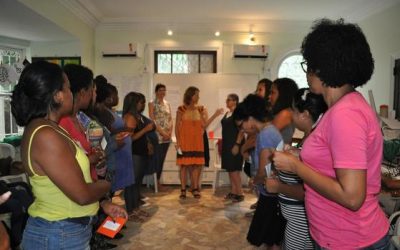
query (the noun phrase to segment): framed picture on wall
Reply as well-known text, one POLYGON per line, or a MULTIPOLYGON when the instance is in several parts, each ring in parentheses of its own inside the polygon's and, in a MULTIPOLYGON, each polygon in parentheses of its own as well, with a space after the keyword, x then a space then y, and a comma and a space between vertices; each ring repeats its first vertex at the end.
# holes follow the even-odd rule
POLYGON ((75 64, 80 65, 81 63, 81 57, 32 57, 32 62, 41 61, 45 60, 46 61, 60 65, 62 67, 67 64, 75 64))

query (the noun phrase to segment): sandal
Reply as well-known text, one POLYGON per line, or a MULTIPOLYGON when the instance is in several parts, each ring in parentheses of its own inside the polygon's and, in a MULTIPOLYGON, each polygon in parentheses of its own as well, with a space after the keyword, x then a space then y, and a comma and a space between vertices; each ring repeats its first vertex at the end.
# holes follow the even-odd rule
POLYGON ((186 199, 186 189, 181 189, 180 193, 181 191, 181 193, 179 197, 181 199, 186 199))
POLYGON ((145 222, 143 221, 145 220, 141 217, 139 215, 137 211, 133 211, 133 212, 129 214, 128 219, 130 221, 141 223, 145 222))
POLYGON ((197 199, 201 198, 201 197, 200 193, 198 189, 193 189, 192 191, 193 197, 197 199))
POLYGON ((231 200, 234 196, 234 194, 230 192, 230 193, 227 194, 224 198, 224 200, 231 200))
POLYGON ((147 212, 143 210, 139 210, 141 209, 137 210, 138 215, 141 216, 146 217, 150 217, 150 214, 147 212))
POLYGON ((244 195, 235 195, 237 194, 233 195, 232 200, 234 202, 240 202, 244 200, 244 195))

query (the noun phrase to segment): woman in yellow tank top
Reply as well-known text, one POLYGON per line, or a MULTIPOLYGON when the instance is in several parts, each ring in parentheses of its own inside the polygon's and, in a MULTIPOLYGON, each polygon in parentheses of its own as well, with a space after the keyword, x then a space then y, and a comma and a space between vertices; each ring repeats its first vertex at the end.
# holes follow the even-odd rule
POLYGON ((110 183, 104 180, 93 182, 90 176, 89 161, 84 152, 74 142, 65 131, 58 126, 59 119, 71 112, 73 102, 69 82, 66 76, 58 65, 42 61, 28 65, 22 73, 18 84, 13 91, 11 105, 13 114, 19 126, 25 126, 21 147, 21 157, 24 167, 28 174, 35 200, 28 210, 30 216, 25 229, 22 242, 23 249, 90 249, 89 244, 94 219, 100 204, 105 213, 113 217, 127 217, 126 211, 108 201, 98 202, 110 188, 110 183))

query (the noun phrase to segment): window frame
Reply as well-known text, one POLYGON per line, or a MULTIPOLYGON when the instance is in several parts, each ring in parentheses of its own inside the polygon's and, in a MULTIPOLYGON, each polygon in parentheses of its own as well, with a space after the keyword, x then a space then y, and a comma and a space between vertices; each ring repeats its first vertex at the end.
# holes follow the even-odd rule
MULTIPOLYGON (((213 57, 213 63, 212 68, 213 72, 210 73, 213 74, 217 73, 217 51, 213 50, 154 50, 154 73, 159 74, 184 74, 182 73, 173 73, 173 55, 176 54, 198 55, 198 69, 197 74, 205 74, 201 72, 200 73, 201 67, 201 55, 212 55, 213 57), (158 70, 158 55, 160 54, 170 54, 171 56, 171 66, 170 73, 159 73, 158 70)), ((194 73, 187 73, 190 74, 196 74, 194 73)))
MULTIPOLYGON (((2 141, 5 137, 15 135, 19 135, 23 133, 23 128, 17 125, 15 119, 12 114, 11 110, 11 106, 10 101, 11 103, 12 90, 17 83, 18 79, 15 83, 10 83, 10 90, 6 90, 2 88, 0 90, 0 113, 1 111, 0 120, 0 140, 2 141), (9 108, 7 118, 5 117, 6 111, 6 106, 9 108), (6 126, 9 129, 6 132, 6 126)), ((5 51, 0 53, 0 60, 2 64, 6 64, 12 66, 13 63, 7 63, 3 62, 3 56, 7 56, 11 57, 11 55, 7 55, 7 53, 13 53, 17 54, 15 63, 22 61, 26 58, 26 49, 21 47, 17 46, 16 47, 2 44, 0 44, 0 50, 5 51)))
MULTIPOLYGON (((298 50, 293 50, 291 51, 290 51, 283 56, 282 56, 277 65, 276 70, 276 78, 279 78, 279 71, 284 61, 289 58, 293 56, 302 56, 301 52, 298 50)), ((305 79, 306 80, 305 85, 300 85, 296 79, 294 79, 299 88, 306 88, 310 87, 308 86, 306 77, 306 73, 304 73, 305 79)), ((301 67, 300 62, 299 64, 299 69, 300 69, 302 73, 303 71, 301 67)))
POLYGON ((60 67, 64 67, 70 61, 75 61, 75 63, 73 64, 81 65, 81 57, 79 56, 73 56, 71 57, 32 57, 32 62, 42 61, 46 61, 58 64, 60 67))

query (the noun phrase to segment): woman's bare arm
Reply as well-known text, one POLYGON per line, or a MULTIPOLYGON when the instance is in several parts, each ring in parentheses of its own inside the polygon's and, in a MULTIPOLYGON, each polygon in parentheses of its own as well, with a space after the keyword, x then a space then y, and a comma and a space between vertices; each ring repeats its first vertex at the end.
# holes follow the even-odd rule
POLYGON ((327 176, 315 171, 311 168, 302 162, 295 156, 286 152, 279 152, 275 151, 273 159, 276 167, 280 170, 296 173, 303 181, 313 189, 326 198, 335 202, 353 211, 357 211, 362 205, 366 196, 366 170, 361 170, 342 168, 335 168, 336 178, 327 176))
POLYGON ((36 173, 40 175, 47 175, 50 180, 69 198, 80 205, 86 205, 98 201, 110 188, 110 183, 104 180, 100 180, 94 183, 86 183, 81 169, 75 157, 76 149, 67 138, 49 127, 44 127, 38 131, 32 141, 31 152, 31 156, 32 164, 36 173))

